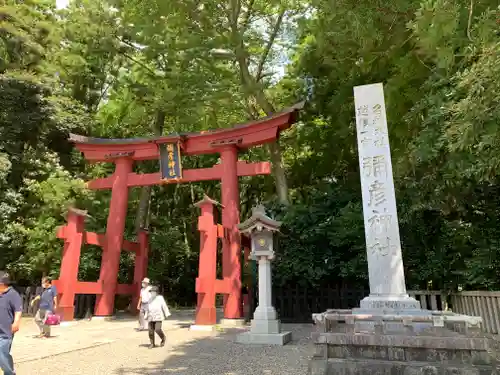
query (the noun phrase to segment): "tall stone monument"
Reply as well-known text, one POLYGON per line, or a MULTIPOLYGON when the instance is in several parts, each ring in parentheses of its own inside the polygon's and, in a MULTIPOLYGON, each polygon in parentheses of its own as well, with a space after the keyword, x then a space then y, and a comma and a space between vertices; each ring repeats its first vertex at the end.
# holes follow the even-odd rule
POLYGON ((368 312, 376 310, 399 312, 411 310, 415 313, 422 313, 419 302, 406 294, 405 278, 404 274, 400 239, 390 150, 383 88, 382 83, 354 87, 354 94, 356 113, 356 123, 365 231, 370 291, 370 295, 361 301, 360 308, 357 312, 368 312))
POLYGON ((318 331, 314 335, 315 353, 310 363, 309 375, 366 375, 374 373, 381 375, 481 375, 496 374, 496 358, 490 354, 490 342, 481 332, 481 318, 461 315, 450 312, 422 310, 418 301, 409 297, 406 291, 400 241, 383 91, 382 84, 354 87, 359 157, 370 291, 370 295, 360 302, 360 308, 349 310, 330 310, 313 316, 318 331))

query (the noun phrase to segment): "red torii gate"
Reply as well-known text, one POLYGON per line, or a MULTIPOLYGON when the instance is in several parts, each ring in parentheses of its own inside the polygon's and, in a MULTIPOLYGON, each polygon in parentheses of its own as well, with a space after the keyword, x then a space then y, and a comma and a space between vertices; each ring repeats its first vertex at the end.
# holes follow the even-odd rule
MULTIPOLYGON (((58 237, 66 239, 59 280, 54 281, 61 293, 60 308, 66 320, 72 319, 74 295, 78 293, 97 294, 95 316, 109 316, 113 314, 115 294, 132 294, 137 299, 141 278, 145 276, 147 264, 147 232, 138 233, 139 243, 131 243, 123 239, 128 203, 128 188, 133 187, 170 183, 178 183, 214 180, 221 180, 223 263, 223 281, 212 280, 213 285, 208 285, 200 280, 200 292, 211 291, 217 282, 227 296, 224 312, 225 319, 241 319, 241 241, 237 227, 239 223, 239 194, 238 177, 271 174, 271 167, 269 162, 248 163, 238 160, 238 150, 275 141, 281 131, 287 129, 295 122, 297 112, 303 107, 300 103, 281 112, 258 120, 228 128, 196 133, 178 134, 152 138, 124 139, 107 139, 70 135, 70 140, 89 162, 114 162, 115 170, 112 176, 87 182, 90 189, 112 189, 112 195, 105 234, 86 233, 83 228, 85 214, 76 210, 70 210, 67 225, 58 232, 58 237), (95 244, 103 247, 100 276, 97 283, 77 282, 80 248, 83 243, 95 244), (137 252, 133 285, 119 285, 117 281, 121 249, 137 252), (181 155, 220 154, 221 163, 210 168, 190 169, 182 171, 180 161, 181 155), (159 159, 163 146, 169 153, 162 166, 162 173, 138 174, 132 171, 134 162, 159 159)), ((200 276, 207 274, 200 270, 200 276)))
MULTIPOLYGON (((84 218, 88 216, 86 211, 70 208, 68 212, 67 220, 68 224, 58 229, 57 237, 65 241, 59 279, 54 281, 60 294, 59 309, 62 314, 63 320, 72 320, 74 316, 74 299, 76 294, 95 294, 98 296, 102 294, 103 287, 102 280, 95 282, 81 282, 77 280, 78 270, 80 261, 81 247, 84 244, 96 245, 104 249, 106 239, 105 235, 84 231, 84 218)), ((116 294, 121 295, 133 295, 132 307, 137 305, 141 282, 146 275, 148 259, 148 232, 145 230, 141 230, 138 235, 138 242, 123 241, 123 250, 136 253, 134 269, 134 282, 132 285, 122 284, 117 284, 116 294)))

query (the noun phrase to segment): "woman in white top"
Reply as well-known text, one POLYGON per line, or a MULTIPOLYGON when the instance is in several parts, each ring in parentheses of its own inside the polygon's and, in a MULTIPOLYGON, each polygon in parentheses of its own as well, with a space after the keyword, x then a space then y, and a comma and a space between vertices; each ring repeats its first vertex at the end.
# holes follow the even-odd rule
POLYGON ((167 305, 163 296, 159 295, 157 286, 153 286, 150 290, 151 297, 149 303, 147 314, 148 327, 148 331, 150 342, 149 348, 155 348, 155 332, 160 338, 162 347, 165 345, 166 337, 162 329, 162 322, 168 318, 171 314, 170 313, 167 305))

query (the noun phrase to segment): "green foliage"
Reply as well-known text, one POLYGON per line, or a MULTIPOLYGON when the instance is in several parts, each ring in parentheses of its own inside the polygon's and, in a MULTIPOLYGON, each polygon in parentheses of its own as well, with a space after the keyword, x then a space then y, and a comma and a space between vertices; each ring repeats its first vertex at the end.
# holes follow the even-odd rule
POLYGON ((277 258, 274 267, 274 276, 279 285, 296 284, 306 286, 311 285, 316 286, 323 283, 334 275, 338 278, 329 281, 334 282, 341 280, 347 284, 360 286, 366 284, 367 278, 366 269, 367 265, 364 253, 364 237, 359 236, 363 231, 363 222, 358 219, 362 213, 360 205, 351 203, 356 194, 350 194, 336 184, 322 191, 315 191, 308 197, 308 205, 298 204, 284 210, 282 206, 275 208, 274 214, 284 222, 278 242, 277 258))
MULTIPOLYGON (((87 192, 82 181, 110 175, 113 170, 110 164, 88 165, 66 140, 69 131, 101 137, 141 137, 226 127, 305 99, 309 100, 299 122, 280 138, 291 206, 280 206, 271 177, 240 178, 241 217, 248 217, 251 207, 263 201, 284 224, 279 239, 274 277, 279 285, 322 285, 330 282, 366 286, 367 275, 352 88, 360 84, 384 81, 406 277, 409 288, 453 289, 457 287, 494 289, 500 287, 499 176, 500 61, 499 26, 497 1, 399 0, 280 1, 234 0, 197 3, 182 1, 120 1, 74 0, 67 9, 56 11, 52 0, 5 1, 0 10, 0 267, 12 270, 17 277, 34 280, 44 273, 57 275, 62 244, 55 236, 56 227, 64 223, 65 210, 71 205, 90 210, 86 228, 103 234, 109 208, 110 192, 87 192)), ((193 184, 157 186, 145 195, 142 189, 131 189, 125 238, 134 240, 139 206, 150 199, 145 221, 151 232, 150 278, 166 287, 169 299, 186 304, 192 303, 199 251, 196 202, 206 193, 214 199, 221 199, 218 181, 193 184)), ((90 245, 83 250, 79 277, 83 280, 98 279, 101 250, 90 245)), ((210 167, 218 162, 218 155, 184 157, 184 168, 210 167)), ((265 147, 240 153, 240 159, 251 161, 271 159, 265 147)), ((131 278, 133 258, 123 255, 119 280, 125 282, 131 278)), ((159 165, 155 161, 136 164, 137 173, 158 171, 159 165)))
MULTIPOLYGON (((303 28, 302 43, 296 52, 292 71, 303 76, 303 89, 311 98, 310 117, 305 118, 306 125, 297 131, 298 142, 303 142, 302 152, 316 149, 313 174, 317 174, 315 187, 323 190, 320 181, 330 174, 342 182, 343 190, 358 184, 353 118, 352 85, 381 81, 385 83, 392 157, 394 165, 407 282, 410 288, 425 288, 430 285, 434 288, 452 289, 460 285, 472 288, 499 288, 499 280, 494 271, 497 257, 496 230, 487 223, 496 221, 495 204, 491 196, 498 183, 497 172, 498 80, 498 10, 493 2, 470 3, 433 0, 424 2, 394 2, 384 6, 377 2, 336 2, 333 10, 328 2, 320 2, 317 7, 318 12, 303 28)), ((351 249, 357 249, 354 239, 363 237, 362 229, 352 225, 344 228, 352 234, 351 249)), ((304 162, 311 158, 299 158, 295 168, 299 177, 304 174, 304 162)), ((358 246, 358 256, 362 257, 362 246, 358 246)), ((359 202, 359 193, 352 201, 359 202)))
POLYGON ((52 1, 36 0, 19 1, 17 0, 4 0, 0 6, 0 73, 5 73, 6 70, 19 70, 38 71, 44 63, 44 59, 47 55, 49 50, 55 39, 54 26, 54 5, 52 1))

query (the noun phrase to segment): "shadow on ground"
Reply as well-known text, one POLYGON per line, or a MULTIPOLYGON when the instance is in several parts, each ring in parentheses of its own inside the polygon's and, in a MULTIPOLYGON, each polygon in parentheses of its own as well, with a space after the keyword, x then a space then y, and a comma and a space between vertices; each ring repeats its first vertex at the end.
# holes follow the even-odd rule
MULTIPOLYGON (((116 371, 116 375, 142 374, 147 375, 173 374, 186 375, 307 375, 308 362, 312 355, 312 342, 310 338, 313 325, 284 325, 284 330, 291 330, 293 334, 293 341, 285 346, 256 346, 239 344, 235 342, 236 335, 242 330, 229 330, 224 332, 208 333, 204 337, 190 338, 185 342, 172 346, 167 343, 167 347, 151 349, 158 352, 158 362, 146 367, 122 368, 116 371)), ((187 328, 181 328, 186 330, 186 335, 191 335, 187 328)))

